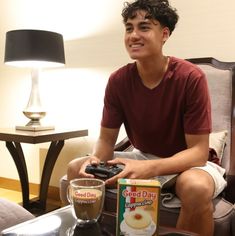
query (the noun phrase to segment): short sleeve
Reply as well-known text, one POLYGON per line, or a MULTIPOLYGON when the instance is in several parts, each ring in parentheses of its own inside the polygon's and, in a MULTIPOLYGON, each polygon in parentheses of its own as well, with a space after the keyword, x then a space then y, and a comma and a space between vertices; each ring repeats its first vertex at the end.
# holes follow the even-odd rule
POLYGON ((196 69, 190 76, 190 78, 187 83, 187 87, 186 91, 187 91, 185 104, 184 123, 184 127, 185 133, 192 134, 203 134, 211 132, 211 106, 210 99, 207 82, 206 78, 203 72, 199 73, 196 69))

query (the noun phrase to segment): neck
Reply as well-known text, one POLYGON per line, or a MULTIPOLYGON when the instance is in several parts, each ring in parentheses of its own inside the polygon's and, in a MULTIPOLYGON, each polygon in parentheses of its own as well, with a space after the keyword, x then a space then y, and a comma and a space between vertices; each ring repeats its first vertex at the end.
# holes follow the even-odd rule
POLYGON ((160 83, 163 78, 166 71, 168 67, 168 61, 169 61, 168 57, 161 55, 163 56, 161 56, 155 60, 141 61, 137 61, 137 68, 140 76, 144 85, 147 87, 151 89, 155 87, 160 83))

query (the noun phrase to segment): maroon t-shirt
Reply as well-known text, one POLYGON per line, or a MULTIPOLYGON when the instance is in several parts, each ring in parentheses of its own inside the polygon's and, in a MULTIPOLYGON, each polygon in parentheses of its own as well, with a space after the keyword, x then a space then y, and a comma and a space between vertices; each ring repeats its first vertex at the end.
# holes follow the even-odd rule
POLYGON ((211 132, 211 109, 206 78, 204 73, 195 65, 181 59, 170 57, 169 65, 164 77, 158 86, 152 89, 147 88, 143 83, 138 73, 136 63, 130 63, 116 71, 110 76, 105 93, 103 115, 101 125, 107 128, 118 128, 124 123, 127 134, 134 147, 144 152, 153 154, 162 157, 167 157, 172 155, 187 148, 185 138, 185 134, 206 134, 211 132))

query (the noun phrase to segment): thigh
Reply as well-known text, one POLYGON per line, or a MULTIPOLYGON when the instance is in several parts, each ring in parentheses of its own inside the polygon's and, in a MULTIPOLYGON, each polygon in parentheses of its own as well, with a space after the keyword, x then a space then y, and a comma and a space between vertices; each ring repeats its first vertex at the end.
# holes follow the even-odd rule
POLYGON ((147 160, 148 158, 139 152, 132 151, 128 152, 121 152, 115 151, 114 154, 113 158, 125 158, 129 159, 142 160, 147 160))
POLYGON ((204 171, 211 175, 211 176, 213 180, 215 185, 215 189, 214 193, 213 198, 215 198, 223 191, 227 184, 226 180, 224 179, 225 169, 214 163, 208 161, 205 166, 199 167, 195 167, 191 169, 199 169, 204 171))

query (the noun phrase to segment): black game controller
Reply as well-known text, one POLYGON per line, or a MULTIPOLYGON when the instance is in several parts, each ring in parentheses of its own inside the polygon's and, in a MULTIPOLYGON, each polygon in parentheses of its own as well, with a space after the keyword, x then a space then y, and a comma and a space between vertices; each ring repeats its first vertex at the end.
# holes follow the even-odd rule
POLYGON ((123 169, 120 167, 116 165, 107 165, 103 162, 99 162, 101 163, 97 165, 87 165, 86 169, 85 170, 86 173, 92 174, 97 178, 103 179, 105 180, 110 178, 116 175, 122 171, 123 169))

